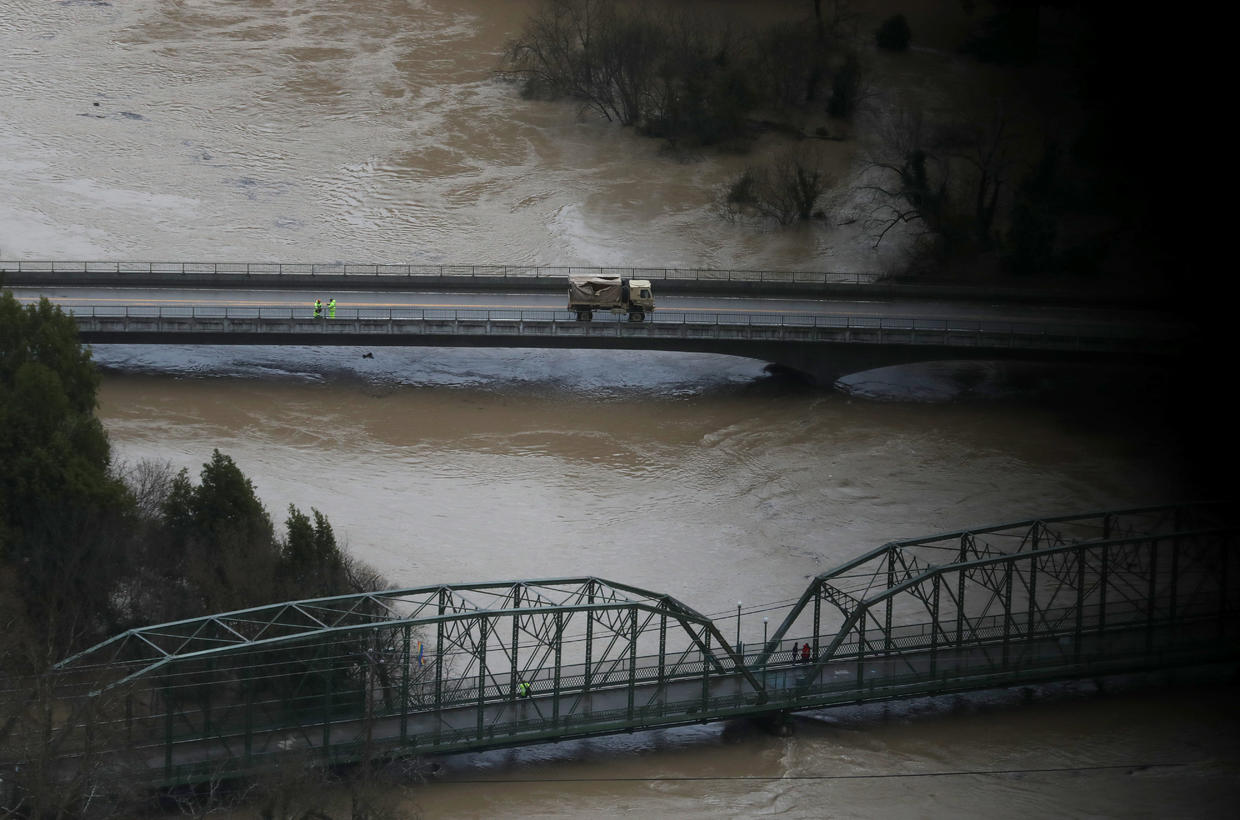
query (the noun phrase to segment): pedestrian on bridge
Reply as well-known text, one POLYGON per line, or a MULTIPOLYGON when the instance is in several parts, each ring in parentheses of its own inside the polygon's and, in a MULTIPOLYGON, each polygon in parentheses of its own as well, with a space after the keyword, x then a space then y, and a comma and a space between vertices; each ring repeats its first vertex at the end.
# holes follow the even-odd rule
POLYGON ((320 299, 316 298, 314 305, 314 318, 318 319, 322 317, 323 306, 320 299))
POLYGON ((801 663, 809 663, 811 658, 811 651, 810 647, 808 643, 804 643, 801 650, 801 663))
POLYGON ((336 315, 336 301, 333 297, 328 304, 328 308, 329 318, 334 319, 336 315))

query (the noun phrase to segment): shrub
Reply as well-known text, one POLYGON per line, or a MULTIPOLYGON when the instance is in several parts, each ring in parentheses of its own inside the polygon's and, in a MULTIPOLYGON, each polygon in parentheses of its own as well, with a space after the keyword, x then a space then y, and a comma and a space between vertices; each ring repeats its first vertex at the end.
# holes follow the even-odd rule
POLYGON ((726 202, 732 206, 749 206, 754 204, 758 201, 757 190, 757 179, 753 169, 747 168, 729 187, 726 197, 726 202))
POLYGON ((815 217, 819 200, 831 186, 832 181, 821 167, 821 159, 815 152, 792 148, 767 165, 759 168, 748 168, 728 187, 724 211, 733 217, 746 212, 773 219, 783 226, 815 217))
POLYGON ((847 117, 855 111, 862 96, 862 72, 860 62, 855 54, 849 54, 840 69, 835 73, 832 83, 832 94, 827 106, 828 114, 833 117, 842 118, 847 117))
POLYGON ((876 33, 876 42, 879 48, 894 51, 904 51, 908 49, 911 38, 911 29, 905 17, 900 13, 887 19, 881 24, 876 33))

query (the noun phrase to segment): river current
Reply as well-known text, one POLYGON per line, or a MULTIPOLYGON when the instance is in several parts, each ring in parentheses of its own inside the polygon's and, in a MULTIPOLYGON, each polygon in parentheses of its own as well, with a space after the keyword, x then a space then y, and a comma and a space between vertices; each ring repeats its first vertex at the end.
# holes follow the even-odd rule
MULTIPOLYGON (((348 549, 399 586, 588 574, 665 592, 725 620, 744 602, 743 637, 761 638, 761 606, 795 599, 812 576, 886 541, 1006 521, 1178 500, 1196 492, 1191 463, 1162 418, 1146 375, 937 364, 859 375, 828 391, 763 373, 761 362, 715 356, 618 352, 99 346, 94 353, 105 369, 100 411, 120 461, 163 460, 196 473, 216 447, 234 457, 278 521, 290 503, 325 512, 348 549)), ((492 74, 502 47, 534 4, 507 0, 268 0, 133 4, 83 0, 2 0, 0 35, 0 258, 465 263, 881 270, 885 263, 846 225, 784 231, 723 221, 712 210, 719 188, 750 160, 744 157, 685 158, 564 104, 526 101, 492 74)), ((391 792, 406 812, 433 817, 624 817, 1233 816, 1240 726, 1233 686, 1156 687, 1114 681, 1102 695, 1090 683, 798 715, 791 737, 774 737, 742 722, 441 759, 427 784, 391 792)), ((805 3, 706 4, 758 15, 800 14, 805 3)), ((929 49, 914 55, 918 74, 951 59, 929 49)), ((832 160, 843 174, 853 159, 844 142, 832 160)))

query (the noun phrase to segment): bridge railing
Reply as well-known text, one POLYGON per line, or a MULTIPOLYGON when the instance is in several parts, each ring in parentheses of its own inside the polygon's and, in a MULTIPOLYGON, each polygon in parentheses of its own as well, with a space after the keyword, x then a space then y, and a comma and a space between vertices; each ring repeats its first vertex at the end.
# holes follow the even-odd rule
POLYGON ((880 318, 804 313, 751 313, 659 310, 648 315, 645 322, 631 322, 624 316, 600 312, 591 323, 577 321, 575 312, 557 309, 505 309, 398 307, 392 308, 338 307, 334 317, 315 318, 312 307, 268 306, 210 306, 79 305, 64 308, 75 316, 84 330, 157 331, 172 329, 149 324, 184 319, 196 324, 176 326, 179 333, 197 330, 251 332, 257 328, 231 323, 261 321, 265 332, 342 333, 356 327, 359 332, 427 333, 445 331, 475 335, 544 335, 549 332, 590 334, 600 325, 618 333, 658 334, 660 329, 681 334, 693 329, 721 335, 733 330, 771 328, 788 335, 800 330, 816 332, 824 340, 897 344, 932 344, 1068 350, 1129 350, 1167 352, 1180 341, 1177 332, 1134 328, 1121 325, 1086 325, 954 319, 880 318), (230 323, 226 327, 202 325, 212 319, 230 323), (125 325, 99 323, 126 320, 125 325))
POLYGON ((341 276, 403 278, 413 280, 460 278, 564 281, 571 275, 615 275, 623 277, 661 281, 738 282, 785 284, 870 284, 880 280, 882 275, 868 272, 810 271, 749 269, 742 270, 653 267, 533 266, 509 265, 446 265, 342 263, 195 262, 124 261, 0 260, 0 272, 78 274, 87 279, 91 274, 146 275, 272 279, 287 277, 341 276))
MULTIPOLYGON (((709 665, 704 654, 690 650, 673 657, 639 655, 631 676, 627 656, 616 657, 587 677, 584 664, 522 669, 514 679, 506 669, 489 672, 481 686, 476 674, 442 674, 437 688, 434 660, 407 682, 395 674, 382 686, 354 672, 345 675, 332 693, 312 688, 299 694, 228 697, 225 682, 240 679, 274 693, 292 684, 291 674, 329 679, 356 667, 356 655, 321 656, 318 670, 288 669, 286 660, 273 660, 259 667, 243 655, 233 667, 213 662, 209 672, 194 663, 174 666, 159 678, 159 686, 132 701, 113 726, 129 735, 175 741, 229 734, 255 733, 371 717, 388 717, 511 703, 516 682, 530 683, 533 697, 566 697, 701 679, 709 665), (207 680, 214 695, 203 700, 207 680)), ((1173 650, 1198 623, 1205 631, 1194 636, 1211 640, 1217 636, 1217 615, 1206 601, 1186 602, 1176 616, 1174 631, 1168 625, 1171 597, 1167 592, 1151 606, 1147 603, 1092 604, 1081 614, 1087 629, 1080 630, 1075 606, 1052 607, 1041 613, 1036 631, 1028 632, 1026 619, 1003 613, 975 619, 966 634, 944 641, 942 624, 928 622, 897 625, 886 641, 875 644, 852 632, 840 643, 809 686, 796 697, 856 689, 859 680, 869 687, 926 678, 931 672, 939 678, 968 674, 1027 671, 1075 662, 1083 652, 1094 660, 1129 658, 1151 650, 1147 643, 1153 625, 1157 650, 1173 650)), ((811 668, 794 648, 814 641, 811 634, 784 639, 761 666, 761 643, 742 648, 741 655, 774 699, 793 697, 776 691, 794 684, 811 668)), ((694 711, 717 704, 713 694, 704 702, 698 697, 692 701, 694 711)), ((714 679, 734 679, 736 671, 711 672, 714 679)))

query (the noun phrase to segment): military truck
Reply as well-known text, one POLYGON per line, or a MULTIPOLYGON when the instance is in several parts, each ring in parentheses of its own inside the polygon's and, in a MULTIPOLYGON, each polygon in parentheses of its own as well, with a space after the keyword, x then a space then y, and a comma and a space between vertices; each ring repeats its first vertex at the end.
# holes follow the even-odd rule
POLYGON ((655 310, 650 280, 626 280, 617 275, 601 274, 573 275, 569 277, 568 300, 568 309, 576 312, 578 321, 592 321, 594 310, 605 310, 617 314, 627 314, 630 322, 642 322, 646 313, 655 310))

